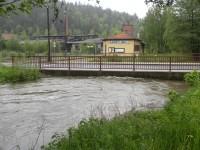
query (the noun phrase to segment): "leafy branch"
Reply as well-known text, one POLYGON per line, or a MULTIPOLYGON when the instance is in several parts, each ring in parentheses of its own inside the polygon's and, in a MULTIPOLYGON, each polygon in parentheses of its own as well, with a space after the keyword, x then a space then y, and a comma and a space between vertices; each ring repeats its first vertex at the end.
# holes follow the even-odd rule
POLYGON ((163 6, 161 7, 166 6, 172 6, 174 4, 176 0, 145 0, 145 1, 146 4, 151 3, 156 4, 154 5, 163 6))

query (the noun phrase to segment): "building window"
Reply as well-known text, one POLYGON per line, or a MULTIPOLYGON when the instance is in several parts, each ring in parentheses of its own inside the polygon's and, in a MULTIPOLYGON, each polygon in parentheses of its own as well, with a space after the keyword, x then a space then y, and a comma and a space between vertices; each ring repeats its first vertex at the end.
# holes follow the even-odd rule
POLYGON ((116 48, 114 49, 115 53, 124 53, 125 52, 125 48, 116 48))
POLYGON ((109 42, 111 42, 111 44, 117 44, 118 41, 114 40, 113 40, 109 42))
POLYGON ((119 48, 109 47, 109 52, 114 53, 124 53, 125 52, 125 48, 119 48))
POLYGON ((113 44, 128 44, 128 40, 111 40, 110 43, 113 44))
POLYGON ((128 44, 128 41, 126 40, 122 40, 121 43, 124 44, 128 44))
POLYGON ((135 45, 134 48, 136 52, 139 52, 140 50, 140 45, 135 45))
POLYGON ((114 53, 115 52, 115 48, 113 47, 109 47, 109 52, 114 53))

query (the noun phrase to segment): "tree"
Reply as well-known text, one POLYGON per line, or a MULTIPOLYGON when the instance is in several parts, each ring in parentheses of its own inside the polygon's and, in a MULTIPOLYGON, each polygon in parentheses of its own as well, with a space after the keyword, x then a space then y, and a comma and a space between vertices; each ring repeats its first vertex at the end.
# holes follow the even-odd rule
POLYGON ((182 9, 180 10, 180 14, 185 16, 182 16, 186 18, 186 21, 183 17, 182 23, 184 21, 186 24, 186 28, 189 30, 186 30, 188 35, 186 38, 187 42, 189 39, 189 44, 188 48, 194 53, 200 53, 200 19, 200 1, 198 0, 191 0, 189 1, 183 0, 181 4, 180 2, 180 6, 182 9))
POLYGON ((25 40, 29 39, 29 36, 28 36, 26 31, 24 30, 21 32, 20 39, 24 41, 25 40))
POLYGON ((143 22, 142 37, 146 43, 147 49, 153 49, 154 51, 158 48, 158 52, 163 51, 179 52, 200 53, 200 0, 177 0, 171 1, 170 7, 166 7, 167 0, 163 1, 155 0, 150 0, 147 2, 151 2, 155 4, 151 8, 143 22), (161 9, 160 13, 154 13, 157 9, 161 9), (160 36, 158 36, 159 34, 160 32, 160 36), (160 29, 159 27, 160 24, 160 29))
POLYGON ((184 30, 182 29, 179 30, 179 26, 180 24, 178 20, 176 19, 178 19, 175 12, 176 12, 174 8, 168 8, 167 11, 167 16, 165 25, 165 29, 164 38, 168 47, 170 50, 171 51, 179 52, 183 52, 187 51, 187 49, 185 45, 186 44, 182 37, 180 36, 182 32, 185 32, 181 30, 184 30))
MULTIPOLYGON (((57 16, 59 11, 58 7, 57 6, 57 2, 58 4, 59 0, 9 0, 11 1, 7 0, 0 0, 0 15, 6 14, 11 13, 9 12, 16 13, 18 11, 27 12, 25 13, 30 13, 30 11, 31 11, 33 7, 42 7, 46 4, 48 3, 52 3, 53 5, 54 11, 54 15, 57 16)), ((101 2, 98 0, 95 1, 99 4, 101 2)), ((64 0, 62 0, 62 3, 64 3, 64 0)))
POLYGON ((29 11, 33 8, 32 7, 38 6, 41 7, 45 4, 45 0, 14 0, 10 1, 6 0, 0 0, 0 15, 6 14, 12 12, 16 12, 18 10, 25 12, 31 12, 29 11))
POLYGON ((166 17, 166 13, 165 9, 159 8, 161 7, 154 6, 148 11, 147 15, 143 21, 143 27, 141 35, 142 38, 146 44, 146 49, 147 47, 148 52, 153 53, 160 53, 167 52, 167 48, 165 39, 164 38, 165 29, 166 17))
POLYGON ((177 1, 175 0, 145 0, 146 4, 151 3, 155 4, 159 6, 163 6, 161 7, 166 6, 171 6, 177 1))
POLYGON ((198 53, 200 52, 200 6, 200 2, 197 0, 179 0, 175 6, 174 5, 171 12, 170 10, 170 12, 166 26, 168 26, 166 28, 165 37, 167 41, 169 46, 172 48, 180 49, 181 47, 184 51, 184 49, 189 52, 198 53))
POLYGON ((51 35, 57 35, 57 31, 54 24, 52 24, 50 30, 51 35))

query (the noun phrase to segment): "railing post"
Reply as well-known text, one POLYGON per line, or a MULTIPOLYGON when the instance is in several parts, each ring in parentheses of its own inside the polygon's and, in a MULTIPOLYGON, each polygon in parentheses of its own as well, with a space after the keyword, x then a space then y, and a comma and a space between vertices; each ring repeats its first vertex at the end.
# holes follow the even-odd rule
POLYGON ((135 71, 135 56, 133 56, 133 71, 135 71))
POLYGON ((102 56, 99 57, 100 61, 100 65, 99 63, 100 67, 100 72, 102 69, 102 56))
POLYGON ((42 67, 41 60, 41 56, 39 56, 39 67, 40 71, 42 67))
POLYGON ((68 57, 68 69, 70 72, 71 68, 71 61, 70 63, 71 60, 69 55, 68 57))
POLYGON ((172 69, 172 57, 170 55, 169 60, 169 70, 171 73, 172 69))

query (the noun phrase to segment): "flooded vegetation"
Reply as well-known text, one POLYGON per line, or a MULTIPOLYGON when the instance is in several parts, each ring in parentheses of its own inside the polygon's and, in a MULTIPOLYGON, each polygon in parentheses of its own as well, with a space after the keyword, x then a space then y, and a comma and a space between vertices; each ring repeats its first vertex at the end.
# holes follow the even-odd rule
POLYGON ((89 78, 44 78, 39 82, 14 85, 7 84, 5 85, 0 85, 0 149, 6 150, 15 147, 19 147, 24 150, 35 146, 35 149, 39 149, 40 146, 46 144, 50 141, 52 135, 56 133, 66 133, 66 129, 78 124, 83 119, 89 118, 90 116, 112 118, 113 116, 121 114, 130 110, 157 109, 163 107, 167 100, 168 100, 167 95, 170 89, 180 89, 184 90, 185 85, 181 82, 162 81, 130 78, 106 77, 95 78, 94 76, 89 78))

